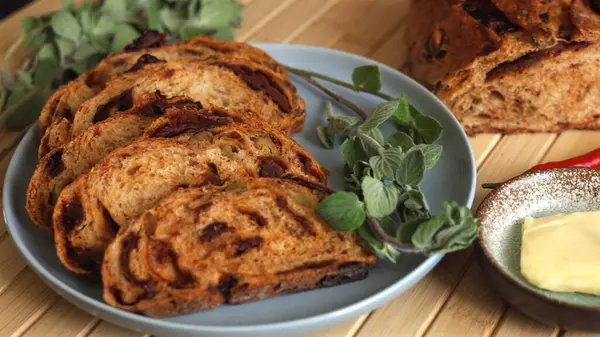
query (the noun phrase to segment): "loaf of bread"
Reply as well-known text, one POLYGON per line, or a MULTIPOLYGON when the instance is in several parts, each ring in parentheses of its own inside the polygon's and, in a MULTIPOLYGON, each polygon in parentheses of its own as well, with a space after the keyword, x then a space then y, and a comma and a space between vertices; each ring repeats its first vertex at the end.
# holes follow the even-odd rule
POLYGON ((235 181, 224 185, 201 188, 186 188, 174 193, 146 212, 130 225, 122 229, 106 251, 102 267, 105 302, 120 308, 152 316, 169 316, 213 308, 224 303, 237 304, 278 295, 332 286, 365 278, 377 259, 361 245, 358 235, 336 232, 315 213, 316 204, 328 194, 328 187, 300 180, 256 178, 244 181, 235 181))
POLYGON ((231 122, 242 120, 242 115, 248 118, 248 113, 220 110, 216 108, 204 109, 199 104, 184 97, 177 97, 169 99, 159 95, 152 94, 142 100, 145 104, 138 104, 127 112, 113 116, 92 126, 63 147, 54 150, 41 159, 29 183, 26 206, 31 219, 39 226, 47 230, 52 230, 52 212, 54 208, 54 204, 63 188, 72 182, 79 176, 86 173, 105 156, 112 151, 128 144, 140 137, 155 119, 166 114, 165 120, 172 118, 179 118, 183 114, 197 114, 207 119, 226 119, 231 122))
POLYGON ((270 124, 287 132, 294 132, 300 130, 303 124, 305 112, 304 101, 297 95, 294 87, 280 75, 265 67, 254 64, 245 59, 220 56, 202 60, 180 60, 147 64, 136 71, 122 75, 110 81, 104 89, 91 98, 85 101, 73 115, 71 124, 67 118, 59 118, 43 137, 42 144, 50 150, 63 146, 74 137, 80 134, 94 124, 116 114, 127 110, 136 104, 143 104, 147 94, 154 93, 167 97, 186 96, 202 104, 255 113, 270 124), (47 141, 53 139, 54 143, 47 141), (60 125, 58 129, 54 127, 60 125))
POLYGON ((407 58, 401 69, 433 91, 452 111, 471 135, 483 132, 553 132, 568 129, 600 129, 600 89, 598 85, 600 78, 600 6, 597 1, 571 0, 540 1, 536 0, 415 0, 406 21, 406 38, 407 58))
POLYGON ((59 88, 49 99, 42 110, 39 120, 39 125, 42 136, 53 122, 62 117, 66 118, 71 121, 74 113, 84 101, 90 98, 103 89, 112 78, 127 72, 134 71, 147 63, 160 62, 179 59, 204 59, 212 55, 219 54, 227 55, 239 58, 244 58, 271 69, 287 79, 287 75, 282 66, 264 52, 247 44, 231 41, 219 41, 206 36, 199 36, 177 45, 168 45, 165 38, 165 34, 149 31, 126 47, 124 53, 111 55, 103 59, 93 68, 85 72, 75 80, 59 88))
POLYGON ((225 118, 208 118, 200 114, 191 114, 186 111, 160 118, 147 129, 144 137, 107 155, 86 174, 81 176, 63 190, 59 195, 53 215, 53 225, 57 250, 60 260, 73 272, 83 274, 98 270, 100 258, 119 228, 129 223, 164 197, 183 187, 219 184, 231 179, 245 177, 295 177, 319 183, 326 183, 325 172, 309 153, 285 134, 260 122, 251 124, 231 123, 225 118))

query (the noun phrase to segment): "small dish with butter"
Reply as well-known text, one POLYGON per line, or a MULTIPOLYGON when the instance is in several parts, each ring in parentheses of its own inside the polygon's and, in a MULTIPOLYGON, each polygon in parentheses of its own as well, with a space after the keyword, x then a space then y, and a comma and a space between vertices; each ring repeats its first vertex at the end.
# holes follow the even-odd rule
POLYGON ((518 310, 544 323, 567 329, 600 331, 600 219, 600 169, 580 168, 553 168, 544 170, 529 172, 508 181, 489 194, 477 210, 476 216, 482 224, 476 251, 484 273, 497 293, 518 310))

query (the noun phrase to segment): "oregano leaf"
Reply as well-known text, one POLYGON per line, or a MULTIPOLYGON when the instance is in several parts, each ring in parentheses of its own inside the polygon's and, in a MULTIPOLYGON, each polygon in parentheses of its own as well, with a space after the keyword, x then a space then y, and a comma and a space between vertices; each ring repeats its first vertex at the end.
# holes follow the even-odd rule
POLYGON ((422 136, 426 143, 430 144, 434 142, 441 136, 443 129, 442 125, 435 119, 429 116, 422 115, 415 117, 415 125, 420 135, 422 136))
POLYGON ((159 10, 159 14, 162 24, 166 27, 169 32, 178 32, 180 28, 185 21, 185 18, 181 16, 181 13, 177 12, 179 11, 172 9, 167 8, 169 7, 165 7, 159 10))
POLYGON ((388 138, 386 142, 390 145, 396 147, 400 147, 404 152, 408 152, 411 148, 415 146, 415 144, 412 138, 412 137, 405 133, 403 132, 399 131, 388 137, 388 138))
POLYGON ((44 31, 42 27, 37 27, 30 32, 24 43, 24 45, 25 49, 30 50, 38 48, 42 46, 43 44, 47 42, 48 38, 48 34, 44 31))
POLYGON ((99 50, 104 53, 108 53, 110 51, 111 47, 111 43, 110 39, 108 35, 90 35, 89 37, 89 41, 91 45, 92 45, 99 50))
POLYGON ((364 66, 360 66, 354 69, 352 75, 352 79, 353 83, 356 87, 364 90, 370 92, 378 92, 382 87, 380 70, 378 66, 370 65, 366 65, 364 66))
POLYGON ((75 50, 76 45, 75 44, 75 43, 70 40, 64 39, 66 38, 57 37, 55 40, 56 46, 58 50, 60 61, 61 63, 65 63, 66 58, 72 54, 75 50))
POLYGON ((443 148, 440 144, 419 144, 410 149, 413 151, 418 150, 422 151, 425 158, 425 165, 426 169, 430 169, 434 167, 441 156, 443 148))
POLYGON ((378 141, 373 138, 367 133, 357 132, 357 142, 363 150, 365 154, 365 160, 369 159, 368 158, 378 154, 379 150, 383 148, 378 141))
POLYGON ((109 34, 113 32, 116 25, 117 24, 112 17, 108 14, 102 14, 97 20, 93 26, 93 28, 91 31, 92 35, 96 36, 96 37, 109 34))
POLYGON ((428 249, 428 254, 449 252, 464 248, 469 245, 474 241, 481 226, 475 219, 467 208, 455 202, 443 202, 444 211, 431 218, 419 225, 411 239, 412 243, 418 247, 428 249))
POLYGON ((326 127, 322 126, 318 126, 320 127, 317 127, 317 133, 321 143, 322 147, 326 148, 327 149, 332 149, 334 146, 334 135, 328 132, 326 127))
POLYGON ((382 178, 386 180, 394 180, 396 170, 399 166, 402 161, 403 154, 401 150, 395 147, 391 147, 380 152, 380 155, 371 157, 369 160, 369 164, 378 177, 382 178))
POLYGON ((189 25, 186 23, 187 24, 183 24, 179 32, 179 35, 181 39, 186 40, 192 39, 194 37, 202 34, 206 31, 201 28, 196 27, 189 25))
POLYGON ((148 29, 153 30, 163 31, 163 28, 160 21, 160 17, 159 12, 160 8, 159 4, 159 0, 148 0, 148 9, 147 13, 148 17, 148 29))
POLYGON ((356 125, 359 121, 358 117, 350 116, 338 115, 334 115, 330 117, 329 116, 328 121, 327 130, 331 133, 343 133, 349 130, 352 126, 356 125))
POLYGON ((383 243, 374 236, 371 231, 367 226, 366 224, 362 226, 357 230, 358 233, 367 245, 373 252, 379 256, 380 255, 376 253, 380 251, 383 255, 382 248, 383 250, 383 243))
POLYGON ((241 6, 237 2, 217 0, 203 0, 200 12, 198 25, 202 27, 208 27, 215 28, 227 26, 237 17, 241 6))
POLYGON ((442 213, 434 216, 420 224, 411 238, 411 242, 418 247, 427 249, 432 247, 433 241, 437 231, 441 229, 444 225, 445 218, 442 213))
POLYGON ((78 74, 82 74, 83 73, 87 70, 88 66, 88 64, 87 59, 83 59, 85 60, 75 61, 69 64, 69 69, 73 70, 74 71, 78 74))
POLYGON ((76 61, 83 61, 84 64, 90 56, 99 53, 103 52, 102 51, 93 45, 88 43, 84 43, 77 48, 73 54, 73 59, 76 61))
POLYGON ((54 76, 59 65, 55 49, 52 43, 45 43, 40 49, 37 56, 37 60, 35 68, 33 75, 33 83, 37 86, 43 88, 48 88, 52 83, 54 76))
POLYGON ((39 26, 39 20, 31 16, 26 16, 21 22, 21 26, 23 30, 24 33, 28 33, 39 26))
POLYGON ((119 0, 103 0, 102 5, 100 8, 100 11, 109 14, 118 22, 123 21, 127 12, 127 1, 119 0))
POLYGON ((348 232, 356 230, 364 223, 365 219, 364 203, 360 201, 356 194, 349 192, 337 192, 328 196, 317 205, 316 211, 329 225, 337 231, 348 232))
POLYGON ((221 27, 219 28, 218 28, 211 34, 213 38, 220 40, 223 40, 230 41, 235 39, 235 34, 234 30, 230 27, 221 27))
POLYGON ((379 128, 374 128, 369 131, 366 134, 376 141, 378 144, 383 145, 385 144, 385 141, 383 133, 379 128))
POLYGON ((374 178, 366 176, 368 177, 364 177, 361 185, 363 192, 366 208, 369 215, 378 218, 385 217, 394 211, 396 207, 398 199, 398 194, 396 188, 392 185, 384 185, 384 183, 374 178))
POLYGON ((198 13, 199 9, 199 0, 190 0, 187 6, 187 16, 190 17, 194 16, 198 13))
POLYGON ((377 221, 380 226, 384 231, 387 234, 393 237, 395 237, 396 233, 396 226, 397 228, 396 222, 390 215, 377 219, 377 221))
POLYGON ((414 106, 411 104, 409 104, 409 108, 410 114, 413 119, 419 116, 423 116, 423 113, 414 106))
POLYGON ((115 35, 114 35, 111 48, 112 52, 117 53, 122 52, 124 47, 132 41, 140 36, 136 29, 128 24, 121 24, 115 28, 115 35))
POLYGON ((78 13, 78 16, 82 31, 85 34, 89 33, 92 25, 92 12, 91 14, 92 9, 90 4, 89 3, 85 3, 80 6, 78 13))
POLYGON ((410 111, 410 105, 408 101, 405 93, 403 93, 398 101, 397 109, 394 112, 394 119, 397 124, 402 125, 410 125, 412 121, 412 117, 410 111))
POLYGON ((353 167, 356 162, 360 160, 364 160, 368 158, 359 141, 359 140, 348 137, 340 146, 340 150, 346 162, 349 167, 353 167))
POLYGON ((411 243, 412 238, 417 229, 421 223, 425 221, 426 219, 419 218, 415 218, 404 222, 398 226, 395 237, 400 241, 404 243, 411 243))
POLYGON ((409 190, 401 195, 400 198, 402 202, 405 207, 412 211, 418 211, 426 208, 425 202, 425 198, 422 192, 418 190, 409 190))
POLYGON ((33 86, 33 74, 22 69, 18 69, 15 73, 15 78, 18 84, 24 85, 25 87, 30 88, 33 86))
POLYGON ((75 17, 71 13, 67 11, 60 11, 53 15, 50 22, 53 31, 58 35, 70 40, 74 42, 78 42, 81 35, 81 27, 79 23, 75 17))
POLYGON ((389 101, 378 104, 360 127, 359 127, 361 131, 366 132, 370 131, 372 129, 377 127, 389 119, 393 114, 397 106, 397 101, 389 101))
POLYGON ((40 49, 37 54, 37 58, 38 60, 47 59, 51 59, 55 60, 57 59, 56 52, 54 46, 50 43, 45 43, 40 49))
POLYGON ((425 158, 421 150, 417 150, 409 153, 403 158, 396 172, 396 181, 402 184, 412 186, 416 186, 420 183, 423 178, 425 170, 425 158))

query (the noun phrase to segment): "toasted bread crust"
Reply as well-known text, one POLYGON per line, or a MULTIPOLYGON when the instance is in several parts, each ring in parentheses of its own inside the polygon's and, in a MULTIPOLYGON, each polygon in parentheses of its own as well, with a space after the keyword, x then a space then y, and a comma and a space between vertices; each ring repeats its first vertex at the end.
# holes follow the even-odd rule
POLYGON ((192 59, 202 59, 218 53, 240 58, 244 58, 265 66, 280 74, 287 80, 287 76, 281 65, 264 52, 247 44, 231 41, 218 41, 206 36, 198 36, 179 45, 159 45, 153 48, 135 49, 129 52, 109 55, 93 68, 85 72, 78 78, 61 87, 51 96, 41 112, 39 122, 42 136, 55 120, 61 117, 69 118, 72 114, 85 101, 104 88, 107 82, 131 69, 143 55, 151 55, 161 60, 192 59))
POLYGON ((248 176, 253 177, 263 176, 272 177, 284 176, 297 177, 316 182, 326 182, 326 176, 319 164, 299 145, 284 134, 261 123, 246 124, 229 122, 221 117, 212 115, 196 119, 185 112, 160 118, 148 128, 144 137, 107 155, 87 174, 81 176, 60 194, 53 215, 53 223, 58 254, 67 267, 74 272, 84 274, 94 271, 90 266, 73 259, 69 251, 86 252, 86 256, 101 256, 107 238, 114 234, 116 228, 125 225, 158 202, 163 197, 182 187, 210 184, 220 184, 229 179, 248 176))
POLYGON ((452 111, 471 135, 483 132, 554 132, 570 129, 600 129, 600 117, 596 109, 600 102, 600 90, 596 84, 600 74, 599 62, 600 14, 595 12, 588 2, 580 0, 543 1, 533 0, 464 0, 448 1, 424 0, 415 2, 408 17, 406 36, 407 57, 402 70, 432 90, 452 111), (431 20, 419 20, 426 14, 431 20))
MULTIPOLYGON (((287 84, 281 76, 267 68, 250 63, 245 59, 222 56, 209 58, 203 61, 195 60, 181 60, 148 64, 138 71, 125 74, 112 80, 104 89, 81 105, 74 115, 69 138, 77 136, 96 122, 126 110, 135 104, 142 104, 147 94, 157 92, 167 97, 186 96, 205 105, 211 105, 229 109, 253 112, 276 127, 289 132, 295 132, 301 130, 305 114, 304 101, 297 95, 294 87, 287 84)), ((66 137, 55 137, 51 135, 44 136, 62 140, 66 137)), ((47 130, 52 131, 54 127, 47 130)))
POLYGON ((156 207, 146 212, 129 226, 122 229, 107 249, 102 268, 105 301, 114 306, 152 316, 169 316, 207 309, 226 303, 237 304, 283 294, 336 285, 365 278, 377 259, 360 244, 360 238, 355 234, 336 233, 314 210, 318 202, 328 194, 323 189, 312 189, 291 180, 266 178, 259 178, 233 182, 225 185, 183 189, 167 197, 156 207))

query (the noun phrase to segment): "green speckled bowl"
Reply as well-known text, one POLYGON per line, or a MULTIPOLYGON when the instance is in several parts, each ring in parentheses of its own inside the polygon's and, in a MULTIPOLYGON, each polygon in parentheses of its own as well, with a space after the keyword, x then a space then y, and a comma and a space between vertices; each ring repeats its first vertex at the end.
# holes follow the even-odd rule
POLYGON ((526 281, 520 273, 521 228, 524 218, 528 216, 537 217, 546 216, 558 213, 566 213, 600 210, 600 169, 574 168, 556 168, 526 173, 503 184, 487 196, 476 212, 476 216, 483 225, 476 248, 478 259, 493 288, 506 300, 518 310, 544 323, 566 329, 600 331, 600 296, 575 293, 552 292, 537 288, 526 281))

